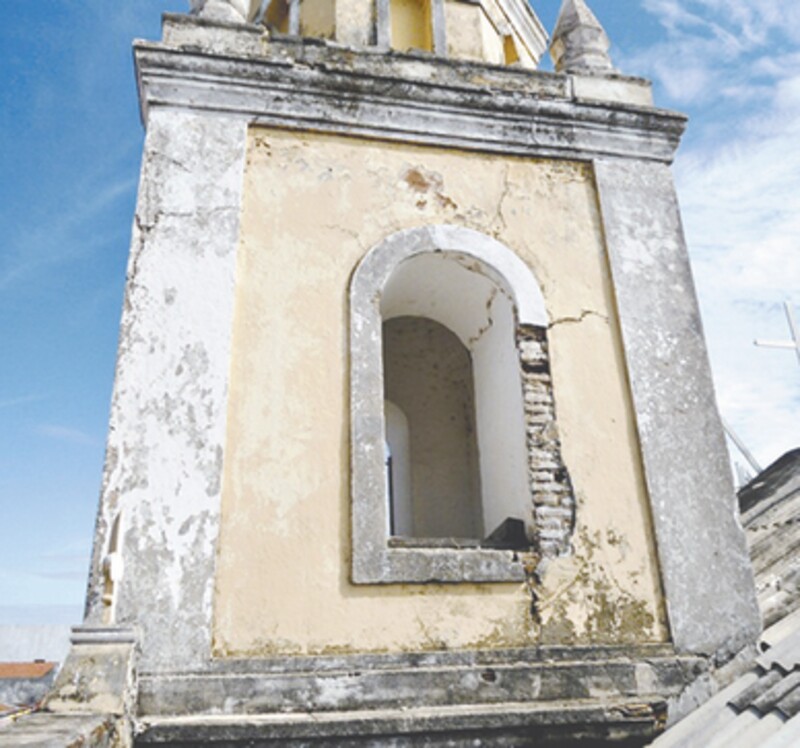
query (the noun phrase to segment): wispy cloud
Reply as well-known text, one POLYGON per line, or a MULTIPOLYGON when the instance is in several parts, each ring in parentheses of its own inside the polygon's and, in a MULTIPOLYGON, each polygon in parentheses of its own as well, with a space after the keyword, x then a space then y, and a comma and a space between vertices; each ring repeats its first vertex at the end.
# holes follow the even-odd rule
POLYGON ((35 394, 30 394, 4 399, 0 399, 0 410, 14 407, 34 402, 42 401, 47 398, 47 395, 35 394))
POLYGON ((94 437, 78 429, 52 424, 40 424, 35 429, 38 434, 53 439, 77 445, 92 446, 98 446, 101 442, 94 437))
POLYGON ((66 198, 61 212, 36 226, 22 229, 9 239, 8 248, 0 265, 0 291, 29 278, 34 279, 43 271, 51 269, 55 266, 87 256, 106 243, 107 238, 96 232, 97 225, 101 225, 100 216, 122 198, 130 197, 135 190, 136 180, 128 177, 121 180, 111 179, 107 181, 84 186, 66 198))
POLYGON ((644 0, 643 7, 656 17, 665 30, 664 41, 632 54, 625 62, 628 68, 657 79, 676 103, 684 104, 756 97, 763 93, 763 76, 779 78, 795 69, 790 66, 769 64, 779 52, 780 42, 795 42, 800 40, 800 4, 774 0, 644 0))
POLYGON ((765 464, 800 443, 800 370, 791 351, 769 351, 753 347, 754 337, 788 337, 781 301, 788 299, 800 307, 800 151, 800 57, 793 46, 800 40, 800 4, 774 0, 645 0, 644 6, 656 16, 666 30, 664 42, 624 62, 631 69, 646 71, 661 84, 674 105, 695 107, 694 130, 676 162, 675 172, 699 293, 721 409, 734 428, 765 464))

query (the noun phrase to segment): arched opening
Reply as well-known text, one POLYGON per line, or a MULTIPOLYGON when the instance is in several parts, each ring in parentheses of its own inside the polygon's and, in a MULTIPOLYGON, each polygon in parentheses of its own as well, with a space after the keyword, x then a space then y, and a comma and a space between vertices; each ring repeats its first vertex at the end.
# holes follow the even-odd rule
POLYGON ((412 50, 433 51, 433 28, 431 0, 389 0, 391 43, 391 47, 396 50, 405 52, 412 50))
POLYGON ((470 353, 456 335, 439 322, 423 317, 402 316, 385 321, 383 325, 383 357, 385 398, 393 406, 386 411, 387 441, 390 445, 392 491, 390 497, 393 535, 402 537, 479 539, 483 536, 478 451, 476 435, 473 367, 470 353), (401 450, 397 430, 398 410, 407 418, 408 448, 401 450))
POLYGON ((264 18, 265 25, 272 31, 283 34, 287 34, 291 33, 290 26, 290 5, 289 0, 270 0, 265 13, 264 18))
MULTIPOLYGON (((444 366, 444 362, 424 358, 435 354, 409 350, 410 326, 415 325, 419 336, 433 341, 432 325, 439 325, 463 353, 461 378, 468 380, 465 390, 451 381, 448 390, 443 377, 436 385, 440 399, 457 398, 472 420, 463 430, 470 429, 469 442, 462 436, 461 454, 469 454, 456 466, 441 458, 428 471, 440 473, 429 480, 445 484, 444 474, 458 471, 460 487, 455 478, 448 478, 448 492, 460 491, 461 500, 451 499, 436 525, 425 522, 419 527, 438 530, 424 534, 415 528, 415 538, 442 537, 484 539, 510 519, 531 526, 530 490, 527 478, 526 435, 520 365, 516 347, 514 302, 509 292, 493 270, 472 257, 456 252, 419 253, 398 265, 384 286, 380 309, 384 326, 384 343, 408 353, 407 381, 416 381, 409 371, 420 364, 444 366), (452 515, 457 511, 463 515, 459 522, 452 515), (402 332, 392 332, 396 323, 402 332)), ((408 416, 413 453, 417 437, 408 403, 401 403, 395 393, 398 364, 383 351, 385 396, 401 405, 408 416)), ((411 498, 419 515, 436 511, 436 493, 412 480, 412 487, 421 492, 411 498)), ((444 356, 443 334, 437 337, 438 355, 444 356)))
POLYGON ((574 503, 567 473, 561 461, 550 378, 544 300, 533 274, 517 255, 494 239, 470 230, 448 226, 430 226, 396 233, 371 250, 356 269, 350 287, 351 321, 352 578, 355 583, 520 581, 525 576, 515 552, 533 547, 550 557, 564 552, 572 532, 574 503))

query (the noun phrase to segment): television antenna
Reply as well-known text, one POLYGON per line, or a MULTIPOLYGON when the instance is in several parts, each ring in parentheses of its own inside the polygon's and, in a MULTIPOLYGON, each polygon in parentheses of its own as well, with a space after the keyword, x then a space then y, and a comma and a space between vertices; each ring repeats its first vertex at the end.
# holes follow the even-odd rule
POLYGON ((784 306, 792 338, 792 341, 768 341, 754 340, 755 346, 794 350, 797 356, 800 365, 800 332, 796 321, 791 303, 786 300, 784 306))

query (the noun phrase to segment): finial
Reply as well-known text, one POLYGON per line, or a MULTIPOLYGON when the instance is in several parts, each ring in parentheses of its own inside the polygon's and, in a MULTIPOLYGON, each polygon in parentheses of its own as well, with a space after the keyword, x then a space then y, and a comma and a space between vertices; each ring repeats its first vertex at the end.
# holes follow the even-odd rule
POLYGON ((190 0, 191 13, 213 20, 226 21, 237 23, 252 22, 257 18, 261 4, 261 0, 190 0))
POLYGON ((603 28, 584 0, 564 0, 553 35, 550 51, 557 72, 575 73, 588 72, 613 72, 614 68, 608 53, 610 42, 603 28))

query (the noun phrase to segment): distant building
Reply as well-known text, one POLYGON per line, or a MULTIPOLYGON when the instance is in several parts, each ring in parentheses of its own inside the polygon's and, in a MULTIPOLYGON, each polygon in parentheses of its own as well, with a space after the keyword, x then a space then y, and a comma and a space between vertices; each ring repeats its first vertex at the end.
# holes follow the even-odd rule
POLYGON ((39 703, 52 688, 57 670, 57 663, 41 661, 37 662, 22 662, 8 663, 0 662, 0 716, 18 711, 23 708, 33 706, 39 703))

